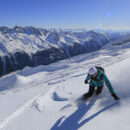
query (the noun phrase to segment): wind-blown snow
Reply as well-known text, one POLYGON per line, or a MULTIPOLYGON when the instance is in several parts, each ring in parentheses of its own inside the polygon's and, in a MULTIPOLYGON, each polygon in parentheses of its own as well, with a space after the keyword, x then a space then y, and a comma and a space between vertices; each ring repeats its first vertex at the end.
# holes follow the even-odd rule
POLYGON ((82 130, 87 129, 92 130, 96 129, 115 130, 128 130, 130 120, 129 116, 130 100, 130 86, 129 88, 130 80, 129 81, 130 73, 130 52, 129 43, 126 44, 112 47, 105 46, 102 50, 87 54, 71 58, 72 59, 65 60, 46 66, 41 66, 32 68, 26 67, 22 70, 0 78, 0 100, 1 104, 0 111, 0 129, 5 130, 75 130, 79 129, 82 130), (108 77, 111 82, 116 94, 122 99, 118 102, 113 99, 108 90, 107 87, 104 87, 102 94, 97 97, 93 96, 87 103, 81 103, 75 102, 80 96, 88 91, 88 85, 83 84, 86 77, 89 67, 94 65, 98 65, 103 66, 108 77))

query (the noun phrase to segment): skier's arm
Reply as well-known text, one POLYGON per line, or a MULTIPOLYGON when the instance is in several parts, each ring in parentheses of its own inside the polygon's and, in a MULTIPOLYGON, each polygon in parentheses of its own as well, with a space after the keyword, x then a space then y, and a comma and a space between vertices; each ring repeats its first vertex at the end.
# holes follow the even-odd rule
POLYGON ((89 74, 88 74, 85 80, 85 83, 89 83, 88 82, 91 77, 89 74))
POLYGON ((114 94, 114 89, 113 89, 111 84, 106 75, 104 73, 104 78, 103 76, 106 86, 107 86, 109 90, 112 95, 114 94))
POLYGON ((104 79, 105 83, 109 90, 111 94, 115 100, 120 100, 120 98, 115 94, 114 89, 113 89, 111 84, 106 75, 104 73, 104 79))

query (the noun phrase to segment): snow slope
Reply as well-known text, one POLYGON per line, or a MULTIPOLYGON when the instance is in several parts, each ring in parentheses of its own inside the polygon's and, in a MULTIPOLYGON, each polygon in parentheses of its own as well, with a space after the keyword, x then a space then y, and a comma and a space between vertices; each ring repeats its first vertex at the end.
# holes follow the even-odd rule
POLYGON ((70 59, 61 61, 47 66, 40 66, 33 68, 25 67, 23 70, 15 72, 0 78, 0 101, 1 105, 0 110, 0 129, 3 130, 78 130, 76 129, 83 130, 87 129, 92 130, 98 129, 113 130, 128 130, 130 125, 129 126, 130 119, 129 115, 130 101, 130 86, 129 88, 130 80, 129 81, 130 73, 130 48, 127 43, 123 45, 107 47, 95 52, 74 57, 70 59), (88 102, 84 103, 77 103, 76 99, 86 92, 88 91, 88 85, 83 84, 86 77, 88 68, 95 65, 99 65, 104 67, 107 75, 111 82, 115 91, 121 100, 117 102, 112 98, 107 88, 108 87, 104 87, 103 93, 97 97, 93 96, 88 102))

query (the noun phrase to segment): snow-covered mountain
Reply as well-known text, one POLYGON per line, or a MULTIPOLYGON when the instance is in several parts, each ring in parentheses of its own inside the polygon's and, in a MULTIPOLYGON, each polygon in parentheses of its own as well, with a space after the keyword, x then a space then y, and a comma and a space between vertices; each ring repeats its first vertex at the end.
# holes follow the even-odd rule
MULTIPOLYGON (((91 42, 91 40, 96 42, 97 46, 102 46, 102 45, 107 43, 112 40, 105 34, 101 33, 97 33, 93 31, 85 32, 67 32, 63 30, 50 30, 38 28, 30 27, 21 27, 15 26, 14 28, 0 27, 0 55, 4 55, 20 51, 24 51, 27 53, 35 53, 38 51, 46 49, 53 47, 60 48, 66 50, 67 46, 68 48, 74 46, 76 43, 80 45, 83 45, 91 42)), ((96 48, 95 43, 93 43, 94 49, 98 49, 100 48, 96 48)), ((87 48, 88 50, 92 51, 94 51, 89 48, 87 48)))
POLYGON ((32 27, 21 27, 15 26, 14 28, 2 27, 0 27, 0 75, 3 75, 16 70, 21 69, 26 66, 30 66, 32 67, 40 65, 45 65, 77 55, 94 51, 99 49, 106 44, 115 39, 117 39, 117 37, 100 32, 88 31, 89 32, 83 31, 82 32, 76 31, 55 30, 50 30, 32 27))
POLYGON ((126 35, 118 38, 118 39, 111 42, 107 45, 106 45, 102 48, 108 48, 106 49, 110 48, 109 49, 113 47, 114 45, 116 48, 120 47, 124 48, 122 47, 127 48, 129 48, 130 46, 129 47, 130 39, 130 34, 128 34, 126 35))
POLYGON ((64 60, 45 66, 40 66, 32 68, 30 67, 26 67, 23 69, 0 78, 0 100, 1 104, 0 111, 0 130, 87 130, 85 129, 92 130, 129 130, 129 124, 130 120, 129 116, 130 102, 130 86, 129 88, 130 80, 129 81, 130 73, 130 42, 123 44, 118 44, 114 45, 112 44, 104 46, 101 50, 85 54, 68 59, 64 60), (79 104, 75 100, 88 91, 88 85, 84 84, 84 80, 85 80, 89 67, 96 65, 101 66, 105 68, 105 72, 109 79, 116 93, 120 97, 121 101, 115 101, 109 92, 105 85, 102 94, 97 97, 92 97, 88 102, 79 104))

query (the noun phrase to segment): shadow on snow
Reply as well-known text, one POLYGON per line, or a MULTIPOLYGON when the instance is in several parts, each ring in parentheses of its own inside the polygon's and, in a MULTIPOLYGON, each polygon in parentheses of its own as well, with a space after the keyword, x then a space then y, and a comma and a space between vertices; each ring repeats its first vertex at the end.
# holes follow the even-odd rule
POLYGON ((88 122, 93 119, 100 114, 105 111, 115 106, 118 106, 119 104, 119 102, 115 102, 107 106, 106 106, 100 110, 89 117, 85 119, 79 123, 79 122, 83 117, 91 108, 94 104, 96 100, 95 98, 91 100, 90 101, 86 106, 86 103, 83 103, 79 104, 77 110, 68 117, 62 122, 62 119, 66 116, 63 116, 57 120, 55 124, 52 126, 51 130, 76 130, 78 129, 88 122))

